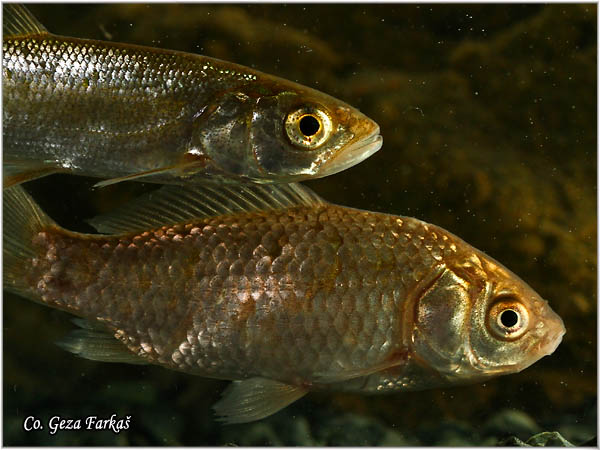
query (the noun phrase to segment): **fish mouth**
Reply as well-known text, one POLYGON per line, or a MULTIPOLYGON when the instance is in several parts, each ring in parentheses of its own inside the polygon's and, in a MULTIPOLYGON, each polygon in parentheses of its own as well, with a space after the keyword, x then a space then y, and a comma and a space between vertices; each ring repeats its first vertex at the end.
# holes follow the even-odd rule
POLYGON ((369 157, 376 152, 382 147, 383 139, 378 125, 371 134, 365 138, 353 143, 336 157, 322 165, 318 173, 319 178, 331 175, 347 169, 359 163, 369 157))
POLYGON ((545 356, 552 354, 555 351, 562 341, 563 336, 566 334, 566 329, 562 320, 557 314, 551 311, 547 318, 547 321, 549 330, 547 334, 544 338, 541 346, 541 350, 545 356))

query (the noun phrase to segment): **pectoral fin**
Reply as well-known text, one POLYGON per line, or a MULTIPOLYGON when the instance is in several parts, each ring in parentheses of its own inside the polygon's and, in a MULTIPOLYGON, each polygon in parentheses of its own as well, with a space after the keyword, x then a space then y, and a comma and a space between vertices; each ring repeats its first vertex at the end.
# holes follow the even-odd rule
POLYGON ((159 168, 133 174, 101 181, 92 186, 97 188, 104 187, 126 181, 138 180, 141 178, 147 178, 158 175, 171 174, 175 177, 183 177, 192 175, 200 169, 205 168, 209 160, 206 158, 197 158, 197 159, 185 161, 180 164, 167 167, 159 168))
POLYGON ((219 416, 218 420, 229 424, 250 422, 264 418, 277 412, 302 397, 308 392, 306 388, 291 385, 268 379, 258 377, 240 381, 233 381, 225 391, 222 398, 212 407, 219 416))
POLYGON ((310 380, 316 383, 328 384, 346 381, 351 379, 363 377, 399 366, 407 362, 408 352, 406 349, 398 349, 390 354, 381 362, 372 366, 353 369, 344 369, 329 373, 315 373, 310 380))

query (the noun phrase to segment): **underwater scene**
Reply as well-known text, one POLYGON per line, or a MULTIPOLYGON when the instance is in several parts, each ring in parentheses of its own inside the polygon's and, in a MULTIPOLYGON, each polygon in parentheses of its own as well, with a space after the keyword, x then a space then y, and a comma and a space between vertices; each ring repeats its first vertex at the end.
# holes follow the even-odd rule
MULTIPOLYGON (((158 47, 205 55, 239 64, 307 86, 348 103, 379 125, 384 146, 370 146, 368 158, 337 173, 303 183, 326 201, 352 208, 417 218, 447 230, 506 266, 539 294, 562 319, 566 332, 555 351, 521 372, 460 386, 380 395, 322 391, 311 392, 267 418, 247 423, 227 425, 216 419, 214 408, 230 381, 199 377, 157 366, 91 361, 77 356, 55 345, 77 327, 68 314, 3 291, 3 444, 9 446, 224 446, 494 446, 501 445, 596 446, 597 426, 597 8, 595 4, 505 5, 347 4, 151 4, 30 4, 26 6, 52 34, 158 47), (87 431, 86 420, 99 426, 87 431)), ((96 188, 99 178, 54 174, 22 184, 47 214, 68 230, 93 233, 89 221, 157 188, 158 184, 127 181, 96 188)))

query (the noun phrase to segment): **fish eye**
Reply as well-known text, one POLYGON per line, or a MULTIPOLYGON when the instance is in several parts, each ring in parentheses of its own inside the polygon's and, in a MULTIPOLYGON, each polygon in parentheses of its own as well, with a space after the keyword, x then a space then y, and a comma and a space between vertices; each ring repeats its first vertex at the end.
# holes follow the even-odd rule
POLYGON ((487 326, 490 332, 496 337, 500 339, 510 341, 516 339, 524 334, 527 330, 529 317, 526 307, 518 300, 511 297, 502 297, 493 303, 488 312, 487 319, 487 326))
POLYGON ((332 120, 322 107, 316 106, 305 106, 295 109, 286 116, 285 123, 285 130, 289 140, 295 146, 304 150, 311 150, 315 149, 324 143, 329 137, 333 128, 332 120))

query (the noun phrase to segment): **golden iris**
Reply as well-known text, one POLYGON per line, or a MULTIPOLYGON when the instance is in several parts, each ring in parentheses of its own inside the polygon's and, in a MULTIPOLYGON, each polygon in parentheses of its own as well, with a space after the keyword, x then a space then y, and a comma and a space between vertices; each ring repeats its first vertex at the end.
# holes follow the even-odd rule
POLYGON ((285 122, 285 130, 290 142, 301 149, 307 150, 311 150, 315 149, 327 141, 332 131, 333 125, 330 117, 323 108, 315 105, 307 105, 294 110, 287 115, 285 122))

